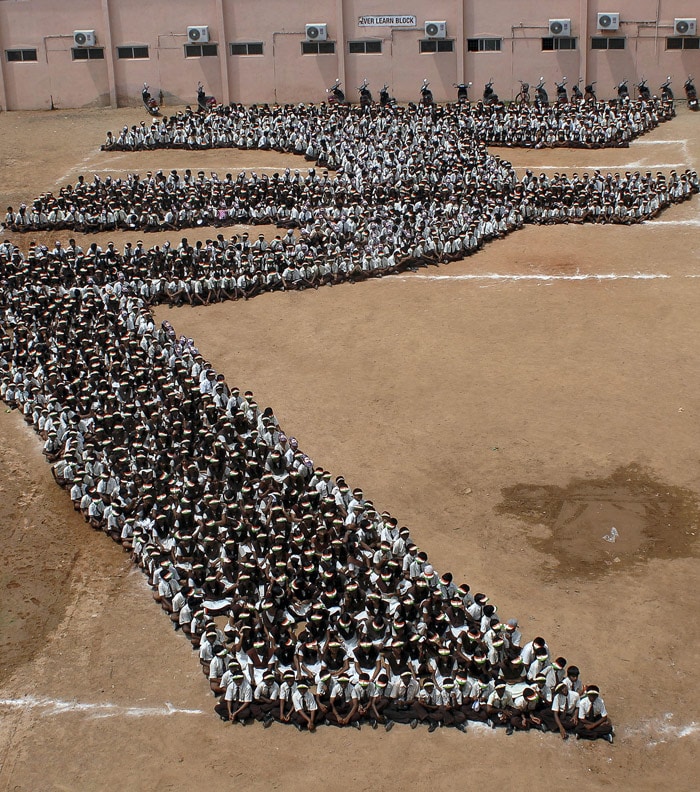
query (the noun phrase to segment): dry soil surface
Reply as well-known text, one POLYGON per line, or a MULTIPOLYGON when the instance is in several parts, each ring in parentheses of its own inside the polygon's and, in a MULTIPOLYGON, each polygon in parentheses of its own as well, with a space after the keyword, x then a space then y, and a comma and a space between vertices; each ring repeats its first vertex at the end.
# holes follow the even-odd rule
MULTIPOLYGON (((457 264, 398 277, 295 294, 269 294, 248 302, 157 312, 191 337, 231 384, 252 389, 308 454, 404 521, 438 568, 490 594, 503 617, 518 616, 526 637, 545 634, 556 651, 581 666, 585 682, 598 682, 618 731, 615 745, 563 742, 551 735, 440 730, 431 735, 398 727, 390 733, 323 729, 313 736, 275 725, 270 729, 224 725, 212 714, 213 701, 194 654, 153 603, 149 589, 118 546, 87 528, 52 480, 38 441, 17 413, 0 414, 0 530, 4 562, 0 570, 0 790, 199 789, 306 790, 324 782, 334 789, 533 788, 643 790, 695 790, 699 756, 697 652, 700 641, 698 582, 700 374, 696 361, 700 329, 700 201, 695 199, 642 226, 528 228, 457 264), (614 526, 620 538, 607 541, 614 526)), ((142 119, 138 110, 0 114, 4 158, 0 194, 13 205, 85 174, 188 167, 221 171, 306 165, 287 157, 230 151, 109 154, 98 151, 105 130, 142 119)), ((700 165, 700 118, 683 111, 673 120, 623 151, 501 151, 517 168, 583 170, 588 168, 661 170, 700 165)), ((134 235, 109 234, 119 246, 134 235)))

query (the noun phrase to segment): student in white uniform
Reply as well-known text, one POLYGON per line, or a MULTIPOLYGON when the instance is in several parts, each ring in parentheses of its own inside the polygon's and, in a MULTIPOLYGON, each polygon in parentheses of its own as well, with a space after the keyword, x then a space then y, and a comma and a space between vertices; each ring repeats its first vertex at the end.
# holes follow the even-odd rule
POLYGON ((493 691, 488 698, 486 709, 491 724, 494 729, 498 726, 510 727, 510 721, 514 714, 514 702, 511 694, 508 690, 505 682, 499 679, 496 683, 493 691))
POLYGON ((570 688, 565 682, 561 682, 554 691, 552 699, 551 706, 540 713, 544 729, 558 732, 563 740, 567 740, 570 733, 576 729, 578 722, 578 707, 580 698, 579 694, 570 688))
POLYGON ((256 687, 253 694, 253 701, 251 704, 251 713, 254 719, 263 722, 264 728, 269 728, 279 712, 279 703, 278 703, 280 688, 272 672, 265 672, 260 682, 256 687))
POLYGON ((251 704, 253 697, 253 692, 252 688, 241 671, 237 669, 227 687, 222 701, 215 706, 215 710, 223 720, 234 722, 238 721, 244 726, 247 720, 251 719, 251 704))
POLYGON ((316 726, 315 721, 318 709, 316 700, 310 689, 309 681, 303 677, 296 685, 292 693, 292 699, 293 709, 292 722, 299 731, 306 729, 311 732, 315 731, 316 726))
POLYGON ((604 702, 596 685, 588 685, 578 705, 578 722, 575 728, 577 739, 593 740, 598 739, 604 739, 611 743, 613 742, 613 727, 608 715, 604 702))
POLYGON ((540 728, 542 724, 542 719, 537 713, 539 698, 537 693, 532 687, 525 687, 520 694, 515 697, 513 706, 514 712, 509 725, 506 730, 506 734, 510 735, 515 730, 523 731, 532 728, 540 728))

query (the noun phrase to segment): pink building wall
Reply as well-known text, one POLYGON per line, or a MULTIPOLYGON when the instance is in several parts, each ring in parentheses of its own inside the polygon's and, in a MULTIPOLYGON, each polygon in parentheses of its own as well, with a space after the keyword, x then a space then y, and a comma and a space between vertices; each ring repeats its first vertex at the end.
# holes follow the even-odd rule
POLYGON ((555 81, 566 75, 571 85, 579 77, 597 81, 599 97, 613 96, 613 86, 624 77, 632 83, 645 76, 654 91, 667 74, 673 75, 676 93, 682 95, 682 82, 690 72, 700 79, 700 49, 666 50, 675 17, 700 18, 699 0, 430 0, 223 0, 4 0, 0 0, 0 109, 37 109, 138 103, 142 82, 148 82, 154 92, 162 89, 168 106, 194 102, 197 82, 203 81, 208 92, 223 101, 260 102, 323 101, 326 87, 340 76, 349 98, 357 100, 356 88, 366 76, 376 96, 384 81, 400 101, 417 100, 422 79, 428 78, 437 100, 454 98, 453 82, 473 81, 471 98, 479 98, 484 83, 492 78, 498 94, 509 100, 517 92, 520 78, 534 84, 542 74, 552 95, 555 81), (591 36, 597 36, 597 12, 619 13, 623 24, 615 34, 627 37, 624 50, 591 50, 591 36), (448 39, 454 39, 454 52, 420 54, 419 45, 426 20, 446 21, 448 39), (548 35, 548 19, 570 19, 577 49, 542 52, 542 38, 548 35), (209 25, 211 41, 219 46, 217 57, 185 57, 186 30, 189 25, 209 25), (301 55, 307 23, 327 23, 329 39, 336 42, 334 54, 301 55), (104 48, 104 60, 72 60, 73 30, 95 29, 98 46, 104 48), (359 27, 358 17, 369 14, 415 15, 416 28, 359 27), (500 38, 500 52, 467 52, 468 38, 500 38), (381 54, 353 54, 348 51, 349 40, 381 41, 381 54), (263 42, 263 55, 230 55, 230 42, 263 42), (117 46, 148 45, 149 58, 130 60, 117 58, 117 46), (37 62, 8 62, 7 49, 36 48, 37 62))

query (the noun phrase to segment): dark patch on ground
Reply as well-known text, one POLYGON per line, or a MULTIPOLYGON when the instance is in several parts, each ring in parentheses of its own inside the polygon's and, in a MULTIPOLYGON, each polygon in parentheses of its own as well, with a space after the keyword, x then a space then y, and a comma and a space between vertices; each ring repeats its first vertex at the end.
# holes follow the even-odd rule
POLYGON ((573 479, 566 488, 550 485, 518 484, 502 490, 503 500, 496 509, 498 513, 511 515, 529 524, 541 526, 541 532, 528 532, 528 540, 538 549, 557 560, 556 573, 583 576, 598 575, 613 567, 627 568, 651 558, 672 558, 693 556, 697 548, 696 537, 700 524, 700 509, 697 493, 685 488, 664 484, 635 464, 617 469, 606 479, 573 479), (610 541, 613 527, 617 533, 614 541, 610 541))

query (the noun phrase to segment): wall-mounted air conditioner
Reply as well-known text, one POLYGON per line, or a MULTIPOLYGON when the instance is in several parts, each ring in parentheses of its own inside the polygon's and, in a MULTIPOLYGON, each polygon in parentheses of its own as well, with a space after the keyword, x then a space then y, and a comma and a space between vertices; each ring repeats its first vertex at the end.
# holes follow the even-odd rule
POLYGON ((94 30, 75 30, 73 33, 73 41, 75 47, 94 47, 96 44, 96 34, 94 30))
POLYGON ((196 44, 209 42, 210 39, 208 26, 189 26, 187 29, 187 35, 188 43, 196 44))
POLYGON ((571 36, 571 19, 549 19, 549 36, 571 36))
POLYGON ((305 25, 306 41, 326 41, 328 37, 327 23, 310 23, 305 25))
POLYGON ((447 34, 446 21, 425 21, 424 31, 426 38, 442 39, 446 38, 447 34))
POLYGON ((600 31, 617 31, 620 26, 620 13, 597 13, 597 29, 600 31))
POLYGON ((674 31, 675 35, 684 36, 693 36, 697 35, 697 18, 676 18, 674 21, 674 31))

